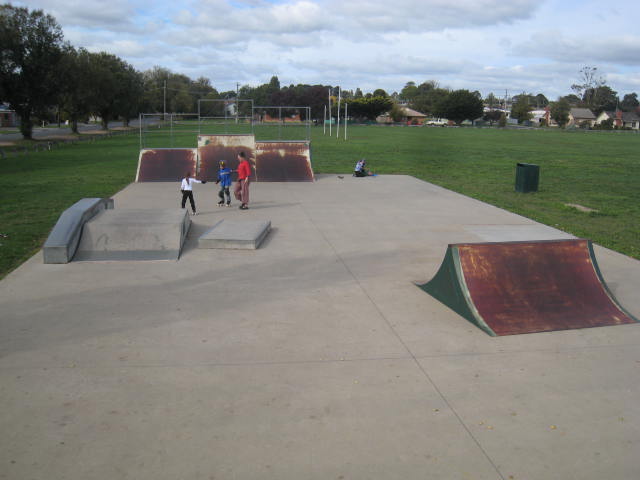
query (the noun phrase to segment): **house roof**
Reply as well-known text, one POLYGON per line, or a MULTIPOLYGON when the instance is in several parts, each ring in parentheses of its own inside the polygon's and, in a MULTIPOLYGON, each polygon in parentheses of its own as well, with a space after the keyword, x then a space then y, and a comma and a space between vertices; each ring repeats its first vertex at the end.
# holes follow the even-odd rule
MULTIPOLYGON (((622 120, 625 122, 635 122, 640 121, 640 117, 634 112, 628 112, 622 111, 622 120)), ((612 119, 616 119, 617 118, 616 113, 615 111, 604 111, 606 112, 602 112, 608 116, 608 117, 612 119)))
POLYGON ((622 112, 622 120, 625 122, 635 122, 640 121, 640 117, 634 112, 622 112))
POLYGON ((403 114, 408 117, 426 117, 426 115, 422 113, 407 107, 401 107, 403 111, 403 114))
POLYGON ((584 108, 571 108, 570 111, 571 116, 575 119, 587 119, 592 120, 596 118, 592 112, 588 109, 584 108))

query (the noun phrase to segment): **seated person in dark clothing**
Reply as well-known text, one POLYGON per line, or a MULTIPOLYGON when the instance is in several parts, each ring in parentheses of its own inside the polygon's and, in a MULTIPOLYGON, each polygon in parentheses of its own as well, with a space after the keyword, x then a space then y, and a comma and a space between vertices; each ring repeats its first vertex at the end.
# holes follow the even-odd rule
POLYGON ((362 160, 358 161, 355 167, 354 171, 353 176, 360 177, 365 177, 371 174, 370 173, 366 168, 365 169, 366 165, 365 159, 360 159, 362 160))

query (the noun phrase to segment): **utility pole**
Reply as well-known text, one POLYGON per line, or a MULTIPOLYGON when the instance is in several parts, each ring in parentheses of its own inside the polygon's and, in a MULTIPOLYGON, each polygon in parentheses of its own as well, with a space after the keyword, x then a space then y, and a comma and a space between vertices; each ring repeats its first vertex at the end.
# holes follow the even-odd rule
POLYGON ((237 81, 236 86, 236 124, 238 124, 239 106, 239 84, 237 81))

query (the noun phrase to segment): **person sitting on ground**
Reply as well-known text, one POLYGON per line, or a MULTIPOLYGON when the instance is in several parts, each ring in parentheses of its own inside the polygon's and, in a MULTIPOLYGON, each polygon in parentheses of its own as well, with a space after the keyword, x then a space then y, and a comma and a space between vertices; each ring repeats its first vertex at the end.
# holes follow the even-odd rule
POLYGON ((366 162, 364 158, 357 162, 357 163, 354 170, 353 176, 360 177, 364 177, 372 175, 371 172, 366 169, 366 162))

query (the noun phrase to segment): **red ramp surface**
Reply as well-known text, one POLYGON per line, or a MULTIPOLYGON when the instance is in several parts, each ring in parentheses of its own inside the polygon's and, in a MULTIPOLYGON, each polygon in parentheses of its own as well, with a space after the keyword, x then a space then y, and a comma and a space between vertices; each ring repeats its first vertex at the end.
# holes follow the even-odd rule
POLYGON ((154 149, 142 149, 140 153, 136 178, 136 182, 165 182, 180 181, 189 170, 195 176, 197 165, 197 149, 193 148, 158 148, 154 149))
POLYGON ((308 141, 260 141, 256 143, 256 168, 258 181, 267 182, 309 181, 310 182, 314 181, 314 174, 311 166, 310 145, 308 141))
MULTIPOLYGON (((200 178, 209 181, 216 180, 220 161, 224 160, 227 167, 233 170, 237 170, 239 163, 237 156, 240 152, 244 152, 247 159, 253 164, 255 164, 255 140, 253 135, 247 134, 236 134, 220 135, 202 135, 198 136, 198 143, 199 165, 200 178)), ((255 181, 255 168, 253 173, 250 180, 255 181)), ((237 175, 235 172, 232 177, 233 181, 237 180, 237 175)))
POLYGON ((638 321, 621 307, 606 286, 598 267, 590 240, 571 240, 462 244, 449 245, 442 265, 434 278, 420 287, 452 309, 493 336, 583 328, 634 323, 638 321))

